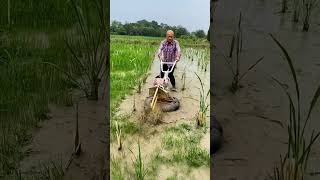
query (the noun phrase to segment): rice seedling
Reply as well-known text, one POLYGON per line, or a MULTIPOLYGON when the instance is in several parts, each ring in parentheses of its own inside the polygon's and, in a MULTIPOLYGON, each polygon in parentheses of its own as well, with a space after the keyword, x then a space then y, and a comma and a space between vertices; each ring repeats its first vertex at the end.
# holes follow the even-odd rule
POLYGON ((288 0, 282 0, 282 6, 281 13, 286 13, 286 11, 288 8, 288 0))
POLYGON ((233 77, 230 90, 234 93, 241 87, 240 84, 241 80, 253 69, 262 61, 264 57, 259 58, 256 62, 251 65, 245 72, 241 73, 240 72, 241 56, 243 43, 242 34, 241 21, 242 23, 241 16, 241 12, 240 12, 237 29, 232 38, 231 43, 229 55, 228 59, 225 55, 224 57, 233 75, 233 77), (232 65, 232 60, 233 54, 234 52, 236 56, 235 59, 235 65, 232 65))
POLYGON ((146 175, 148 171, 145 167, 144 164, 143 160, 142 159, 140 143, 138 140, 138 153, 137 157, 132 151, 132 150, 129 149, 133 155, 134 157, 133 161, 135 172, 135 179, 140 180, 144 180, 146 175))
POLYGON ((116 122, 117 122, 121 130, 121 137, 122 141, 124 139, 126 135, 132 135, 139 132, 140 128, 138 124, 129 120, 129 115, 127 116, 122 116, 120 117, 116 116, 115 115, 110 123, 110 141, 113 142, 117 142, 117 135, 116 137, 117 131, 117 127, 116 122))
POLYGON ((304 10, 303 13, 304 14, 303 21, 303 31, 308 31, 309 29, 310 24, 311 16, 312 11, 314 10, 318 3, 318 0, 302 0, 303 10, 304 10))
POLYGON ((121 139, 122 135, 120 127, 117 121, 115 122, 116 124, 116 134, 118 146, 118 149, 119 151, 122 150, 122 140, 121 139))
POLYGON ((301 102, 300 89, 296 74, 294 67, 293 62, 286 49, 282 45, 274 36, 270 34, 271 37, 279 47, 285 56, 285 59, 288 64, 290 68, 291 75, 294 82, 295 88, 295 92, 296 96, 291 95, 287 89, 288 88, 283 87, 283 83, 277 79, 273 77, 273 78, 282 88, 288 98, 289 104, 289 123, 287 128, 289 137, 288 142, 288 147, 286 155, 284 160, 280 160, 281 166, 275 168, 274 173, 270 178, 277 180, 281 180, 287 178, 294 180, 301 180, 305 179, 308 162, 310 153, 315 142, 319 138, 320 132, 316 132, 313 130, 311 135, 309 138, 305 133, 306 127, 310 119, 313 110, 320 95, 320 87, 319 85, 311 101, 306 117, 301 116, 301 107, 304 105, 301 102), (293 101, 295 97, 296 101, 293 101))
POLYGON ((298 22, 299 20, 301 8, 301 1, 303 0, 293 0, 293 9, 294 7, 293 12, 293 22, 298 22))
POLYGON ((199 110, 196 118, 198 127, 199 126, 205 126, 206 124, 206 114, 208 110, 209 106, 210 105, 206 102, 208 97, 210 93, 210 90, 207 91, 207 93, 205 93, 204 84, 199 76, 195 73, 197 77, 200 82, 201 87, 200 90, 200 95, 199 102, 200 102, 199 106, 199 110))
POLYGON ((181 80, 183 81, 183 84, 181 89, 183 92, 186 88, 186 67, 185 67, 183 72, 181 80))
POLYGON ((135 95, 134 95, 133 108, 133 112, 137 111, 136 110, 136 104, 135 95))
MULTIPOLYGON (((152 60, 153 60, 153 53, 156 51, 157 45, 150 46, 141 43, 137 44, 119 43, 123 40, 116 41, 121 38, 112 36, 111 37, 110 62, 110 67, 111 71, 110 76, 110 86, 111 108, 116 108, 121 101, 126 95, 130 93, 133 88, 135 88, 137 92, 141 92, 142 84, 146 81, 152 60), (113 39, 116 38, 117 40, 113 39)), ((132 37, 123 37, 120 39, 128 39, 129 42, 131 39, 135 39, 132 37)))
POLYGON ((138 88, 137 93, 139 93, 140 95, 142 86, 142 81, 140 79, 138 82, 138 88))

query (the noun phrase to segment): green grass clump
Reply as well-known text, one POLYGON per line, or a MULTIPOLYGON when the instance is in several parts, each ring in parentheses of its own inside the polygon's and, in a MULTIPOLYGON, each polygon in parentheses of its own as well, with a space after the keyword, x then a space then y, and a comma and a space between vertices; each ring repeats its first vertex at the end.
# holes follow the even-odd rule
POLYGON ((159 157, 163 162, 170 163, 184 163, 192 167, 199 167, 204 165, 207 166, 209 165, 210 156, 208 151, 200 147, 200 142, 205 132, 201 129, 195 129, 187 124, 183 123, 175 127, 168 128, 162 138, 162 145, 165 150, 169 152, 169 157, 168 155, 159 157))

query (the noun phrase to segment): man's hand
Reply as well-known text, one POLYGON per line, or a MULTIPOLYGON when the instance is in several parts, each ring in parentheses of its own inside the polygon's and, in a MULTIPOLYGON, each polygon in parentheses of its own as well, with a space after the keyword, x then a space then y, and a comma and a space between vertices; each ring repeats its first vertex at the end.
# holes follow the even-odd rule
POLYGON ((179 62, 180 60, 180 58, 176 58, 176 61, 179 62))

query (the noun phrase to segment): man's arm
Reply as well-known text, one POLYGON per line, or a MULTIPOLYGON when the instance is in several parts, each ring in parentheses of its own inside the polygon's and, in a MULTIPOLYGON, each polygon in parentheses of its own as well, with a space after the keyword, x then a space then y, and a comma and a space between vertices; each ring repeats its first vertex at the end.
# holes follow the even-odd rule
POLYGON ((162 41, 160 45, 160 46, 157 52, 157 54, 158 58, 162 58, 161 57, 163 45, 162 41))
POLYGON ((176 60, 179 61, 181 56, 181 49, 178 41, 176 41, 176 60))

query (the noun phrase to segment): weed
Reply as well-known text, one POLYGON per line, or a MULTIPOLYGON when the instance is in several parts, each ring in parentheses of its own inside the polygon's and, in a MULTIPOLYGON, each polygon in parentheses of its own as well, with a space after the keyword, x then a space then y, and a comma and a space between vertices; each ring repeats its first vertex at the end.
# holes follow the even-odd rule
POLYGON ((311 14, 315 7, 317 6, 318 0, 302 0, 303 7, 304 11, 303 26, 303 31, 308 31, 309 29, 310 24, 311 14))
POLYGON ((142 159, 141 152, 140 143, 138 140, 138 155, 136 156, 135 157, 134 153, 130 150, 134 156, 134 160, 133 161, 135 172, 135 176, 137 180, 144 180, 147 173, 147 169, 144 167, 144 163, 142 159))
POLYGON ((289 137, 288 148, 287 153, 283 161, 281 158, 281 167, 276 167, 273 176, 270 178, 277 180, 281 180, 285 178, 289 178, 293 180, 303 180, 305 177, 310 153, 313 145, 318 138, 320 133, 313 130, 309 143, 306 139, 305 128, 308 123, 313 109, 320 95, 320 85, 317 89, 311 101, 307 116, 303 117, 301 114, 301 109, 300 90, 299 85, 294 67, 293 62, 287 51, 281 44, 274 36, 270 34, 271 37, 279 47, 282 51, 285 56, 285 59, 289 66, 292 77, 294 81, 295 86, 295 90, 297 102, 294 102, 293 96, 288 92, 287 88, 283 87, 281 82, 275 78, 273 78, 283 89, 288 97, 289 103, 289 116, 288 133, 289 137))
POLYGON ((206 114, 209 107, 209 103, 208 105, 206 101, 210 93, 210 89, 206 94, 204 88, 204 84, 199 76, 195 73, 197 77, 200 82, 201 87, 200 92, 200 96, 199 103, 200 101, 199 108, 199 112, 198 112, 196 120, 197 120, 197 125, 200 126, 204 126, 206 123, 206 114))
POLYGON ((243 73, 241 75, 240 71, 241 57, 243 43, 242 30, 241 25, 242 19, 241 12, 240 12, 237 29, 233 36, 231 41, 231 45, 229 55, 229 59, 226 58, 226 56, 224 56, 228 65, 232 72, 233 76, 233 78, 230 91, 234 93, 242 86, 240 86, 240 82, 248 73, 250 71, 255 68, 255 66, 259 64, 263 59, 263 57, 260 58, 243 73), (235 69, 232 64, 231 64, 234 51, 236 53, 236 57, 235 64, 236 62, 235 69))

